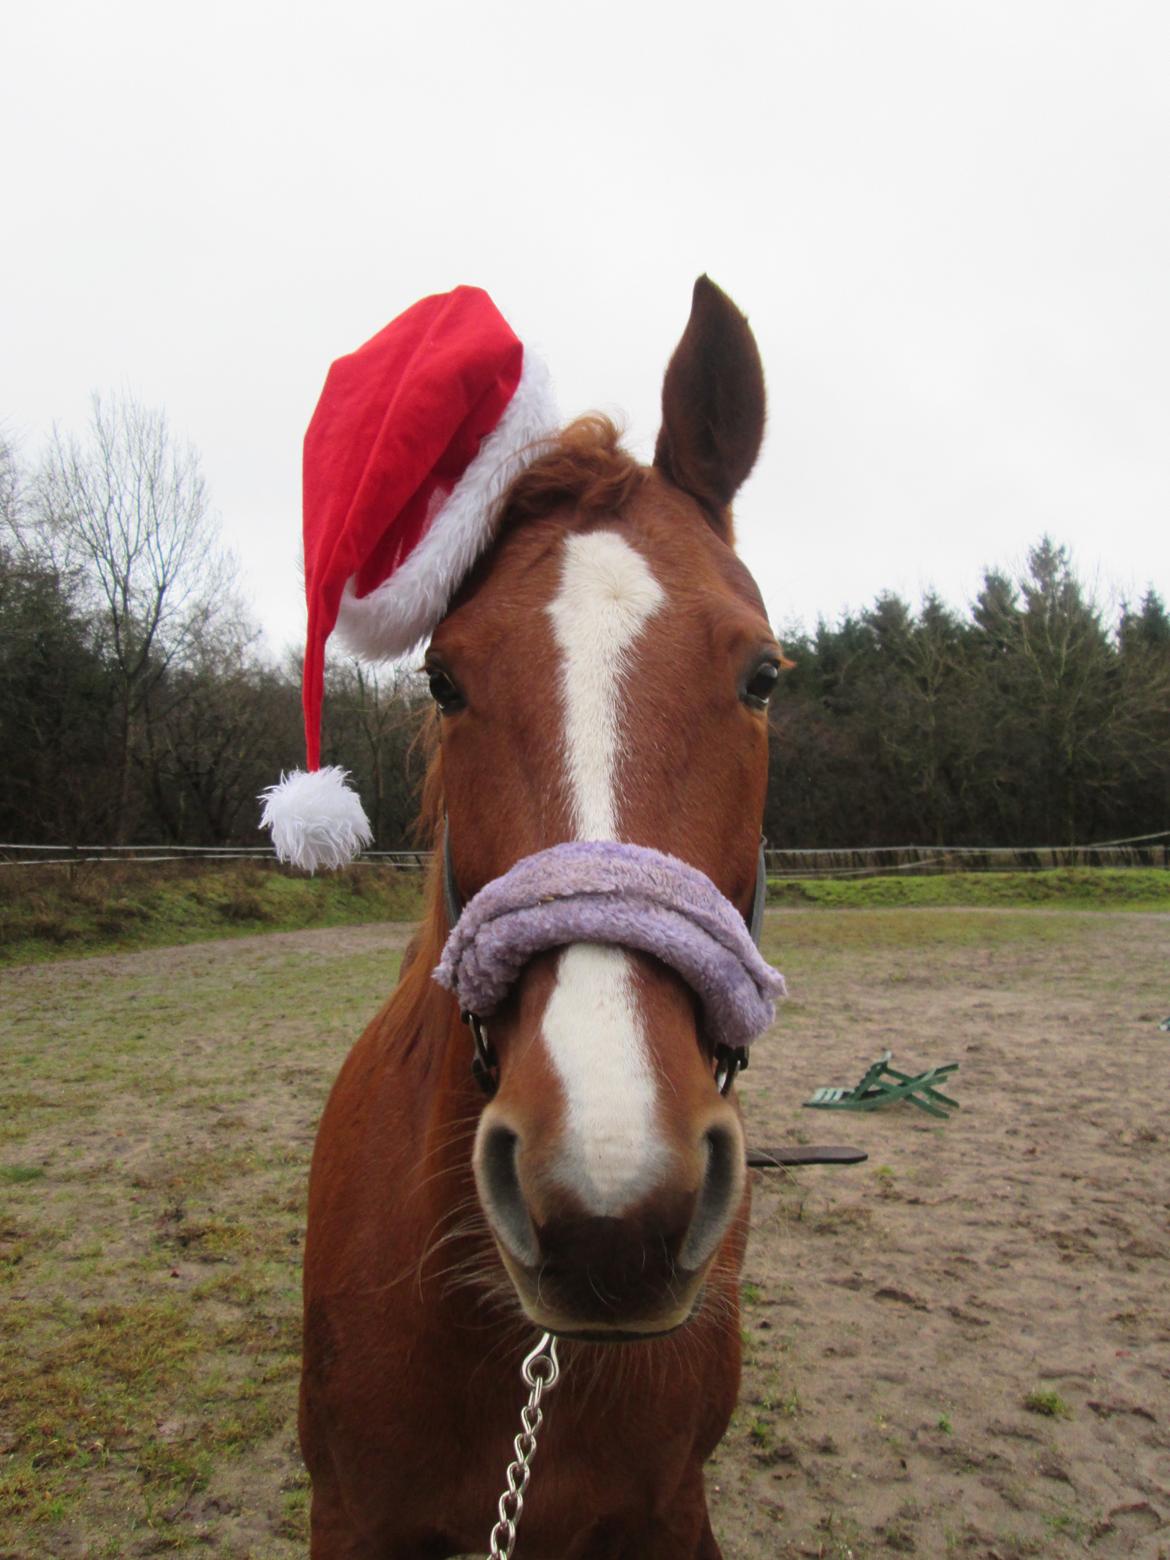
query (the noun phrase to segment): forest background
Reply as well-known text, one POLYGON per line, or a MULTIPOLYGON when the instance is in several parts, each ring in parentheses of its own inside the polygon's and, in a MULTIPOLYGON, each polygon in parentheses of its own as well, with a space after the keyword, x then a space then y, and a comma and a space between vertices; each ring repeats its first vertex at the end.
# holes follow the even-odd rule
MULTIPOLYGON (((49 844, 259 844, 257 794, 303 753, 298 651, 274 659, 234 585, 234 566, 213 516, 197 452, 172 435, 164 414, 124 397, 95 398, 90 426, 80 438, 59 431, 35 460, 0 440, 0 842, 49 844)), ((1138 602, 1109 598, 1107 582, 1085 585, 1060 539, 1042 535, 1015 570, 988 564, 977 598, 961 611, 930 593, 914 605, 889 592, 833 623, 780 625, 789 669, 773 701, 770 781, 765 826, 770 844, 782 848, 927 844, 1029 846, 1110 840, 1170 830, 1170 614, 1152 584, 1138 602)), ((424 680, 403 663, 377 669, 336 658, 328 664, 321 760, 351 770, 381 849, 409 848, 421 763, 416 737, 431 708, 424 680)))

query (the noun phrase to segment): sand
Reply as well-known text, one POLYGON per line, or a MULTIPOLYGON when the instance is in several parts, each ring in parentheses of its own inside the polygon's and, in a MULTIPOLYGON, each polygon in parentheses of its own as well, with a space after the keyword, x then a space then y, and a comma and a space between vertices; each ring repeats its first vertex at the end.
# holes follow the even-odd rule
POLYGON ((748 1362, 738 1420, 711 1470, 712 1506, 726 1557, 977 1554, 1170 1557, 1170 1036, 1157 1028, 1170 1009, 1170 924, 1164 916, 1005 916, 923 920, 921 939, 907 938, 906 917, 851 912, 845 942, 827 953, 811 942, 807 917, 770 918, 779 962, 790 967, 794 997, 776 1035, 761 1044, 741 1087, 751 1141, 849 1142, 869 1150, 869 1163, 854 1169, 756 1173, 754 1231, 746 1265, 748 1362), (874 1114, 792 1110, 819 1085, 851 1083, 887 1047, 907 1071, 956 1060, 952 1091, 962 1108, 941 1123, 903 1103, 874 1114))

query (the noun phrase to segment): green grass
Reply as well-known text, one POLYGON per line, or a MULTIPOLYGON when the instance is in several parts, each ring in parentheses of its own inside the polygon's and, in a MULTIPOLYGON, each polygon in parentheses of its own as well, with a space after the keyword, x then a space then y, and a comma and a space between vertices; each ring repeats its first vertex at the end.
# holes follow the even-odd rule
MULTIPOLYGON (((377 866, 360 866, 311 878, 265 863, 93 864, 78 868, 9 868, 0 875, 0 965, 182 944, 251 933, 417 919, 422 909, 422 874, 377 866)), ((976 874, 813 881, 769 879, 769 906, 810 909, 966 908, 1170 911, 1170 871, 1135 869, 1066 869, 1032 873, 976 874)))
POLYGON ((184 1550, 236 1560, 294 1560, 307 1549, 307 1488, 294 1441, 300 1345, 300 1271, 306 1173, 316 1120, 343 1054, 394 984, 403 931, 391 927, 380 947, 355 952, 326 940, 309 952, 266 942, 176 953, 161 979, 157 960, 129 960, 94 980, 87 966, 44 964, 6 972, 0 1019, 0 1554, 40 1560, 75 1554, 137 1556, 184 1550))
POLYGON ((1030 908, 1170 911, 1170 871, 1153 868, 1114 869, 1104 868, 1068 868, 1030 873, 960 873, 926 876, 894 876, 812 881, 775 878, 768 879, 768 904, 772 907, 788 906, 842 909, 933 907, 985 908, 1030 908))
POLYGON ((1050 948, 1075 945, 1091 937, 1102 917, 1087 915, 1077 910, 1040 915, 1021 907, 1008 907, 991 914, 979 907, 903 907, 871 908, 835 915, 822 908, 807 906, 767 918, 762 939, 763 952, 789 974, 806 962, 814 968, 836 967, 846 974, 870 965, 884 983, 914 983, 923 978, 923 953, 934 949, 944 958, 962 949, 996 958, 1015 955, 1047 957, 1050 948))
POLYGON ((1030 1411, 1049 1418, 1071 1418, 1071 1411, 1067 1403, 1054 1390, 1036 1389, 1027 1393, 1023 1400, 1023 1406, 1030 1411))
POLYGON ((9 868, 0 877, 0 964, 181 944, 250 933, 416 919, 421 912, 422 874, 378 866, 359 866, 310 878, 264 863, 204 863, 92 864, 71 870, 53 867, 9 868))

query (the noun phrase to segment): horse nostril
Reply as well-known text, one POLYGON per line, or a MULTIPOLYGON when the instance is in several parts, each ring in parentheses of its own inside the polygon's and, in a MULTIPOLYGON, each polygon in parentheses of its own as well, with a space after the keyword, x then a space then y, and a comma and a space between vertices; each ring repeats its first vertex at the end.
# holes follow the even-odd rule
POLYGON ((481 1198, 493 1228, 501 1241, 517 1260, 528 1266, 534 1265, 538 1257, 538 1245, 531 1217, 521 1187, 517 1165, 520 1143, 518 1135, 504 1124, 488 1124, 481 1128, 479 1148, 476 1158, 476 1173, 481 1198))
POLYGON ((737 1133, 724 1126, 712 1126, 706 1133, 707 1165, 696 1203, 695 1212, 679 1255, 680 1267, 695 1272, 710 1257, 723 1237, 742 1190, 744 1173, 742 1141, 737 1133))

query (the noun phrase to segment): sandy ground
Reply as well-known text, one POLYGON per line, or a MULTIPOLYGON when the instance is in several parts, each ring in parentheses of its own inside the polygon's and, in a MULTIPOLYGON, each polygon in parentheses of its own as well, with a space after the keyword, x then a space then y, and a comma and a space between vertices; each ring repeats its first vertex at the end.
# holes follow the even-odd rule
POLYGON ((746 1116, 756 1143, 804 1138, 864 1146, 871 1159, 858 1169, 802 1171, 799 1183, 757 1173, 754 1230, 744 1276, 759 1296, 744 1308, 750 1349, 738 1424, 718 1456, 711 1480, 716 1526, 728 1557, 973 1554, 992 1560, 1030 1554, 1170 1557, 1170 1037, 1156 1026, 1170 1011, 1170 921, 1158 916, 1057 916, 1050 922, 995 915, 929 921, 930 941, 908 944, 886 917, 849 913, 850 946, 824 956, 801 944, 816 927, 793 917, 799 943, 785 960, 785 914, 771 918, 780 963, 794 967, 794 999, 742 1082, 746 1116), (952 1092, 962 1106, 945 1124, 902 1104, 875 1115, 791 1109, 818 1085, 851 1083, 885 1047, 907 1071, 957 1060, 952 1092))
MULTIPOLYGON (((758 1173, 744 1291, 745 1374, 739 1412, 708 1473, 713 1520, 727 1559, 966 1555, 992 1560, 1031 1555, 1170 1558, 1170 1039, 1156 1024, 1170 1012, 1170 916, 1041 912, 782 911, 769 915, 765 949, 788 974, 792 993, 774 1034, 759 1043, 740 1090, 752 1143, 856 1143, 871 1155, 859 1168, 758 1173), (873 1115, 803 1111, 798 1103, 820 1084, 850 1084, 885 1047, 909 1070, 954 1060, 958 1113, 941 1123, 904 1105, 873 1115)), ((161 1518, 143 1519, 136 1483, 146 1441, 131 1425, 75 1490, 64 1457, 38 1507, 27 1465, 24 1526, 0 1526, 0 1559, 148 1554, 191 1546, 236 1560, 288 1560, 303 1553, 304 1508, 292 1429, 295 1337, 295 1284, 304 1166, 326 1084, 382 984, 399 927, 297 933, 4 972, 12 1065, 37 1071, 34 1043, 50 1044, 61 1075, 24 1123, 8 1115, 6 1162, 45 1167, 43 1180, 7 1187, 7 1222, 28 1244, 0 1305, 49 1293, 42 1320, 18 1336, 69 1367, 68 1335, 134 1271, 145 1318, 188 1317, 214 1360, 238 1346, 272 1365, 253 1430, 223 1450, 199 1428, 228 1388, 176 1375, 182 1433, 151 1409, 145 1437, 185 1436, 212 1459, 212 1478, 161 1518), (227 1022, 242 1023, 256 1071, 229 1102, 207 1063, 227 1022), (124 1079, 141 1076, 151 1039, 142 1022, 148 1004, 183 1063, 128 1099, 124 1079), (120 1246, 85 1249, 72 1232, 79 1209, 102 1198, 120 1246), (252 1252, 248 1175, 262 1175, 270 1215, 262 1247, 252 1252), (85 1054, 120 1058, 78 1070, 80 1014, 93 1029, 85 1054), (183 1246, 166 1223, 185 1197, 183 1246)), ((15 1431, 0 1452, 22 1456, 15 1431)))

